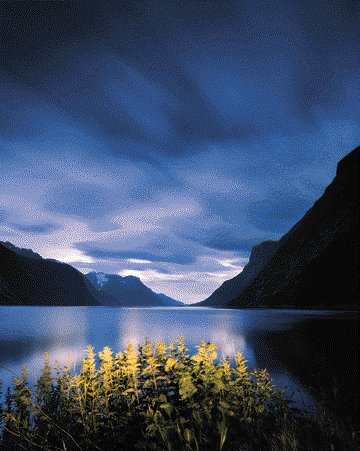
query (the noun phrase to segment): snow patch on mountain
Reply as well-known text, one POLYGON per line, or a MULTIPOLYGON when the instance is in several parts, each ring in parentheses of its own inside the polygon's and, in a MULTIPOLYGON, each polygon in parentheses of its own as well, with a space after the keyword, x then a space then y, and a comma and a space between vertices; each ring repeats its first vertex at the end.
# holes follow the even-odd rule
POLYGON ((105 285, 104 284, 108 282, 108 278, 106 274, 102 273, 95 273, 97 287, 101 288, 105 285))

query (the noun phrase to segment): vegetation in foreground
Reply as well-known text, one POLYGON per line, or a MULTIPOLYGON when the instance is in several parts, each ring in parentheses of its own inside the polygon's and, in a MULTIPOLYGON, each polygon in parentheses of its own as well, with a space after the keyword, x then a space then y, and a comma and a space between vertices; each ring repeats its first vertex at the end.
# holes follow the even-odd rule
POLYGON ((26 367, 14 380, 12 388, 7 390, 4 403, 0 408, 1 433, 0 449, 7 450, 208 450, 346 450, 357 449, 354 434, 339 427, 327 418, 315 421, 293 407, 281 390, 276 390, 266 370, 249 371, 243 356, 237 352, 233 367, 228 358, 217 361, 217 345, 201 342, 195 355, 190 356, 181 337, 176 344, 160 342, 153 346, 148 340, 136 351, 130 342, 126 351, 115 354, 106 346, 97 356, 92 347, 88 347, 86 356, 78 372, 71 372, 71 359, 63 366, 58 363, 51 369, 49 354, 45 358, 45 365, 35 386, 29 385, 26 367))

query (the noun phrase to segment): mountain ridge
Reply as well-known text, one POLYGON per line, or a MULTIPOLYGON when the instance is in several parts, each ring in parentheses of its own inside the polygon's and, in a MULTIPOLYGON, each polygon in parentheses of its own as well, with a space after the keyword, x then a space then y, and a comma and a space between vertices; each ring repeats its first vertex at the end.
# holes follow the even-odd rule
POLYGON ((141 282, 140 278, 133 276, 119 276, 115 274, 109 274, 92 272, 111 281, 111 289, 98 286, 96 278, 92 278, 89 274, 85 275, 70 265, 53 259, 45 259, 39 254, 29 249, 20 248, 9 242, 0 242, 0 305, 33 305, 66 306, 115 306, 119 307, 126 306, 153 306, 164 307, 176 305, 182 305, 182 303, 162 294, 157 294, 141 282))
POLYGON ((100 293, 109 297, 116 302, 112 305, 123 306, 163 306, 160 300, 152 290, 142 283, 139 278, 132 276, 128 276, 124 277, 119 275, 105 273, 91 272, 85 275, 100 293), (104 276, 102 284, 98 282, 98 275, 104 276))
POLYGON ((261 271, 275 252, 280 242, 269 240, 260 243, 252 248, 251 254, 248 262, 240 273, 231 279, 227 280, 206 299, 191 305, 195 306, 214 307, 226 307, 230 301, 243 292, 261 271))
POLYGON ((141 279, 135 276, 123 276, 101 272, 92 271, 84 276, 93 284, 93 285, 98 291, 103 300, 107 299, 107 305, 120 306, 157 306, 162 307, 178 305, 184 305, 179 301, 177 301, 161 293, 156 293, 144 284, 141 279))
POLYGON ((100 305, 90 292, 87 287, 81 272, 67 264, 44 259, 36 253, 40 258, 25 256, 23 250, 13 245, 11 250, 0 242, 0 305, 43 305, 58 306, 77 305, 82 306, 89 305, 100 305), (19 249, 19 253, 15 252, 14 249, 19 249))
POLYGON ((254 307, 333 308, 358 308, 359 291, 358 282, 358 244, 359 206, 358 202, 359 186, 359 168, 360 146, 341 159, 338 164, 335 177, 325 190, 323 194, 297 223, 279 241, 279 247, 266 266, 248 287, 236 298, 229 303, 229 307, 239 308, 254 307))

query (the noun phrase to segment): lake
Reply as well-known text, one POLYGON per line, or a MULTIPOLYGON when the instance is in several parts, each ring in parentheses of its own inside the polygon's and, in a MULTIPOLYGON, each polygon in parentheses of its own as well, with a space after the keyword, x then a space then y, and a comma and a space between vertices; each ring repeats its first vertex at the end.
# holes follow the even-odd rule
POLYGON ((244 354, 250 367, 267 368, 277 385, 287 387, 287 392, 298 404, 312 408, 313 398, 337 390, 342 399, 336 403, 341 413, 351 413, 357 402, 351 392, 358 382, 356 370, 358 361, 357 343, 358 325, 356 313, 332 311, 261 310, 235 310, 186 307, 178 308, 119 308, 97 307, 0 307, 0 377, 6 385, 10 383, 13 372, 17 372, 24 363, 28 366, 31 378, 39 374, 45 352, 49 352, 52 357, 64 362, 68 353, 78 362, 83 358, 86 346, 91 343, 97 352, 107 345, 115 352, 123 350, 129 340, 135 344, 142 343, 147 336, 153 341, 175 339, 183 334, 191 351, 196 351, 195 347, 201 338, 220 345, 219 355, 233 355, 237 350, 244 354))

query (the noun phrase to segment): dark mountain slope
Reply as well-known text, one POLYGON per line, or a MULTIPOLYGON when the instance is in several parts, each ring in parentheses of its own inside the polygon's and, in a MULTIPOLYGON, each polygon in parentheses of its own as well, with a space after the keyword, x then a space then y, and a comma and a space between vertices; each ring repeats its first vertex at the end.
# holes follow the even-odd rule
POLYGON ((122 277, 114 274, 90 273, 86 276, 71 266, 51 259, 44 259, 38 254, 28 249, 21 249, 8 242, 0 242, 0 305, 61 305, 65 306, 90 305, 125 306, 160 306, 181 305, 183 304, 161 294, 157 294, 147 287, 136 276, 122 277))
POLYGON ((213 307, 225 307, 236 297, 240 296, 266 265, 278 248, 278 242, 274 241, 265 241, 256 246, 253 247, 248 264, 244 268, 242 272, 230 280, 226 281, 205 300, 192 305, 196 306, 213 307))
POLYGON ((156 293, 162 302, 163 305, 166 306, 170 307, 173 306, 177 307, 184 306, 184 303, 180 301, 174 299, 162 293, 156 293))
POLYGON ((31 251, 20 249, 12 245, 0 243, 0 305, 100 305, 97 301, 91 294, 86 284, 84 276, 78 271, 69 265, 44 259, 31 251))
POLYGON ((7 241, 5 242, 0 242, 0 244, 1 244, 10 250, 21 256, 28 257, 28 258, 43 259, 40 254, 36 253, 30 249, 28 249, 20 248, 7 241))
POLYGON ((243 293, 230 303, 230 307, 249 307, 258 306, 281 307, 289 306, 297 308, 308 307, 312 308, 351 307, 358 307, 359 287, 358 283, 359 271, 358 231, 359 223, 359 205, 358 201, 359 187, 359 160, 360 148, 358 147, 339 162, 335 179, 327 188, 322 196, 299 222, 280 240, 278 250, 264 269, 243 293))

